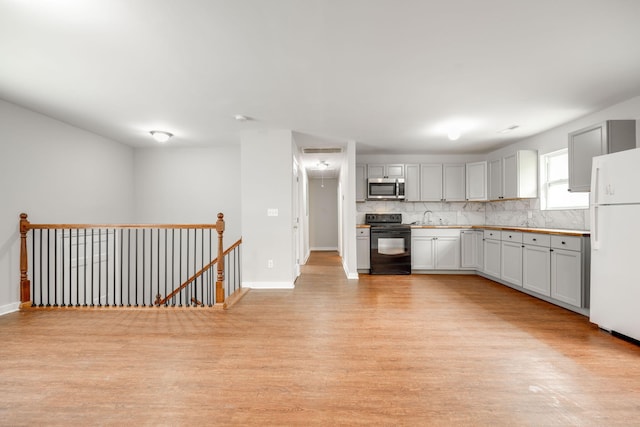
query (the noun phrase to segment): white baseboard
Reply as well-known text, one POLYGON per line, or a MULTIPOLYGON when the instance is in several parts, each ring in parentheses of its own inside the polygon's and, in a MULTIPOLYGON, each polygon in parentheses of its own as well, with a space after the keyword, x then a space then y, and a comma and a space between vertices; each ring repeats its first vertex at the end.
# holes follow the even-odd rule
POLYGON ((19 301, 14 303, 6 304, 7 305, 0 306, 0 315, 2 315, 14 312, 19 310, 20 305, 19 301))
POLYGON ((350 272, 346 264, 343 259, 342 267, 343 265, 343 270, 344 270, 348 280, 357 280, 359 277, 357 271, 355 272, 350 272))
POLYGON ((338 248, 336 247, 311 247, 310 250, 313 251, 338 251, 338 248))
POLYGON ((242 288, 259 289, 294 289, 295 285, 291 282, 242 282, 241 286, 242 288))

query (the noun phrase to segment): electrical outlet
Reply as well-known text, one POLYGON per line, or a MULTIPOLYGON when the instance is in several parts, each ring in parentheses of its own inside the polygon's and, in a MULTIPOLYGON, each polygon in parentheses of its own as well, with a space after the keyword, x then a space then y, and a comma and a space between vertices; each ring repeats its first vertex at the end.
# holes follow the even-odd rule
POLYGON ((267 262, 267 268, 273 268, 274 264, 272 259, 269 259, 267 262))

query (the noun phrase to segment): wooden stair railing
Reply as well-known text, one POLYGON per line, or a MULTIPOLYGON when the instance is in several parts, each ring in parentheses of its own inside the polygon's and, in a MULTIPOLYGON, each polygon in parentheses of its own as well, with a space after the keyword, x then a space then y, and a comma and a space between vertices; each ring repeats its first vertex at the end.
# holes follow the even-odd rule
POLYGON ((33 256, 34 278, 36 273, 36 247, 39 249, 39 289, 34 287, 33 291, 40 300, 40 307, 44 306, 44 294, 47 298, 47 306, 57 307, 60 293, 61 306, 72 306, 75 295, 75 306, 80 306, 81 293, 86 307, 89 290, 91 292, 90 301, 93 307, 95 301, 94 288, 95 266, 87 267, 89 262, 98 264, 98 306, 102 306, 103 296, 100 288, 103 275, 107 277, 103 288, 106 292, 106 306, 125 305, 125 298, 128 306, 132 305, 132 290, 135 297, 135 306, 138 306, 138 296, 141 295, 142 305, 157 306, 163 305, 186 289, 194 281, 193 293, 188 291, 182 295, 187 305, 204 306, 203 302, 199 300, 198 289, 203 299, 206 297, 210 306, 212 299, 216 304, 223 303, 226 309, 225 296, 225 257, 242 243, 242 238, 227 249, 223 250, 223 234, 225 229, 224 214, 218 213, 216 224, 170 225, 120 224, 31 224, 26 213, 21 213, 20 218, 20 290, 21 308, 36 305, 32 303, 32 282, 29 277, 28 232, 34 230, 38 230, 39 242, 36 246, 36 235, 34 231, 31 241, 33 256), (214 237, 210 234, 214 228, 217 233, 217 256, 201 268, 179 286, 162 298, 160 294, 160 266, 163 262, 165 292, 168 288, 167 265, 171 265, 171 281, 175 280, 176 270, 185 266, 188 274, 190 267, 196 268, 196 261, 204 263, 205 247, 211 252, 214 237), (205 273, 211 270, 217 264, 215 291, 210 286, 205 289, 205 273), (169 260, 167 256, 167 244, 169 240, 180 253, 177 266, 169 264, 176 261, 173 257, 169 260), (138 290, 138 257, 142 253, 142 288, 138 290), (103 262, 101 232, 106 239, 105 246, 107 257, 112 256, 103 262), (116 270, 120 273, 120 293, 116 296, 116 270), (145 242, 149 243, 148 247, 151 253, 148 258, 150 266, 145 263, 145 242), (142 229, 142 251, 138 247, 138 230, 131 229, 142 229), (187 261, 185 265, 182 258, 182 247, 187 249, 187 261), (133 252, 130 246, 123 249, 123 241, 131 246, 135 236, 135 246, 133 252), (200 235, 201 253, 197 252, 195 246, 200 235), (128 271, 123 277, 125 267, 132 269, 135 260, 135 273, 128 271), (164 244, 164 258, 161 258, 160 250, 161 239, 164 244), (81 269, 79 262, 84 264, 84 278, 78 274, 81 269), (155 286, 157 290, 155 301, 150 300, 155 286), (156 262, 154 267, 154 232, 155 230, 156 262), (90 258, 88 259, 87 238, 91 246, 90 258), (182 236, 186 228, 186 246, 183 245, 182 236), (189 241, 189 235, 193 236, 193 253, 189 241), (97 263, 93 251, 98 244, 97 263), (46 269, 43 269, 43 246, 46 257, 44 261, 46 269), (123 288, 124 276, 127 280, 127 289, 123 288), (98 241, 94 240, 94 232, 97 228, 98 241), (131 288, 131 281, 135 282, 135 292, 131 288), (209 229, 208 239, 204 233, 205 229, 209 229), (160 229, 165 229, 162 240, 160 229), (195 282, 200 278, 200 289, 195 282), (125 249, 128 258, 122 258, 125 249), (83 248, 84 254, 79 253, 79 247, 83 248), (54 305, 50 304, 50 298, 54 298, 54 305), (50 280, 50 273, 53 277, 53 287, 50 280), (72 269, 72 257, 76 263, 72 269), (60 251, 62 262, 57 258, 60 251), (91 284, 87 285, 87 279, 91 279, 91 284), (193 254, 190 262, 188 254, 193 254), (104 262, 104 270, 99 270, 104 262), (84 291, 80 287, 81 282, 84 286, 84 291), (173 234, 178 229, 177 237, 173 234), (148 275, 145 281, 145 271, 148 275), (112 235, 111 242, 108 235, 112 235), (145 238, 145 229, 148 233, 145 238), (119 261, 115 258, 119 255, 119 261))
MULTIPOLYGON (((228 254, 242 243, 242 239, 240 239, 224 251, 221 258, 217 257, 215 258, 208 264, 192 276, 164 298, 161 298, 160 294, 157 295, 155 304, 159 306, 165 304, 172 298, 180 292, 187 286, 201 276, 214 265, 218 264, 218 259, 222 259, 222 273, 219 265, 218 267, 216 285, 216 302, 224 302, 225 298, 225 293, 223 285, 224 279, 224 256, 228 255, 228 254), (217 291, 221 289, 220 293, 217 291)), ((194 300, 193 302, 197 305, 202 305, 201 301, 194 300)))

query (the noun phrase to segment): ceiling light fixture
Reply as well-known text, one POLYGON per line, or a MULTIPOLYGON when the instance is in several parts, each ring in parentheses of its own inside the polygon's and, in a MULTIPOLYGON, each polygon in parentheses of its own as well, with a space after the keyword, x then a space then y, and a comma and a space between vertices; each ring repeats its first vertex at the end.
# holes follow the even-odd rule
POLYGON ((459 139, 461 135, 460 131, 457 129, 452 129, 448 131, 448 139, 452 141, 455 141, 459 139))
POLYGON ((251 119, 247 116, 241 115, 242 114, 238 114, 234 116, 234 118, 236 121, 243 122, 250 120, 251 119))
POLYGON ((515 130, 515 129, 519 128, 519 125, 513 125, 511 126, 506 128, 499 131, 497 132, 504 134, 504 133, 508 133, 515 130))
POLYGON ((317 168, 321 170, 326 170, 329 166, 329 164, 324 161, 320 161, 317 165, 317 168))
POLYGON ((154 131, 150 131, 150 133, 155 140, 159 143, 165 143, 174 135, 170 133, 164 131, 152 130, 154 131))

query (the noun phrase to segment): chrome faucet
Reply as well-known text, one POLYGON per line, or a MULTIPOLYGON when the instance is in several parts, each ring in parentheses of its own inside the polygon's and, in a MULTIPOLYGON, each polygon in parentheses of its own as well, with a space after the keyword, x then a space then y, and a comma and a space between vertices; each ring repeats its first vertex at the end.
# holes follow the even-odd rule
POLYGON ((423 214, 422 223, 425 224, 431 224, 432 220, 431 219, 431 215, 434 213, 430 210, 426 210, 423 214), (425 216, 427 216, 427 220, 425 223, 425 216))

